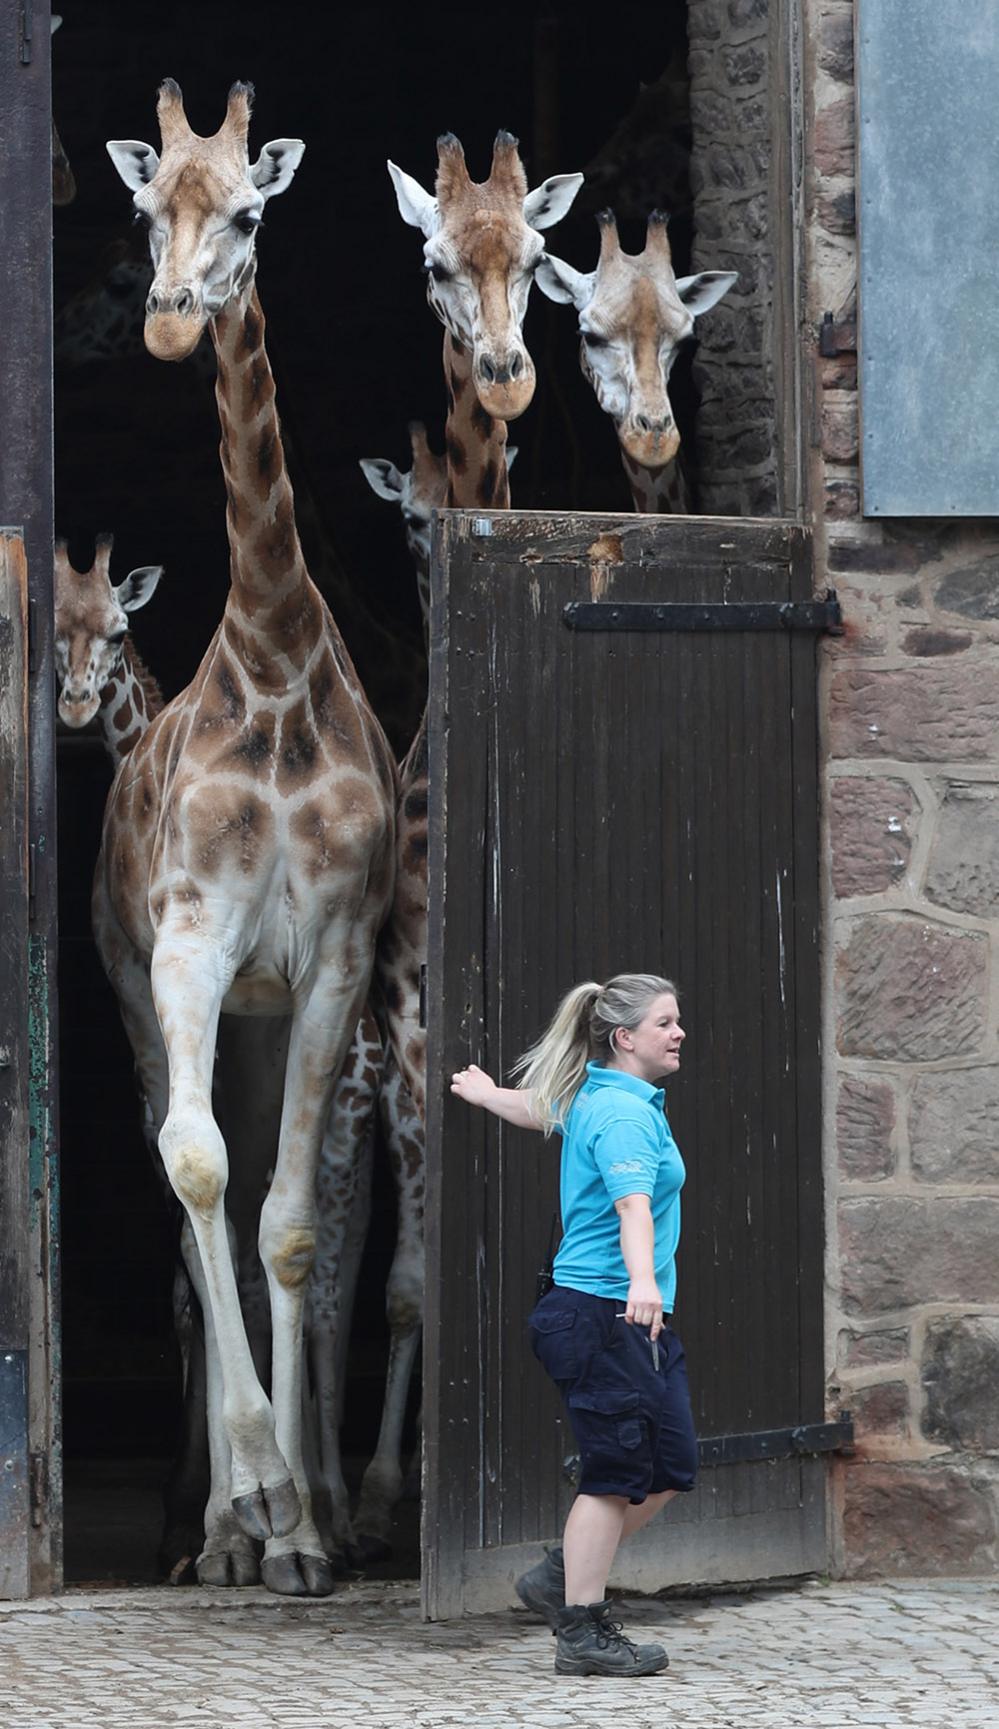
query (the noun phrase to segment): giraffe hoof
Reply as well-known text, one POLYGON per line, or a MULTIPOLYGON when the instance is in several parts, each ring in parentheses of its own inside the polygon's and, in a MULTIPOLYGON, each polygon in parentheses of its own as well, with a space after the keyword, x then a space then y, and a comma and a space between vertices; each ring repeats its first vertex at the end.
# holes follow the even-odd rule
POLYGON ((261 1566, 261 1579, 266 1588, 275 1594, 297 1596, 329 1596, 333 1590, 332 1570, 324 1557, 307 1554, 288 1553, 264 1557, 261 1566))
POLYGON ((391 1543, 383 1537, 358 1531, 354 1538, 353 1547, 359 1566, 364 1567, 390 1559, 393 1553, 391 1543))
POLYGON ((260 1580, 260 1564, 254 1554, 238 1550, 223 1550, 201 1554, 196 1565, 198 1583, 203 1586, 226 1587, 242 1587, 256 1585, 260 1580))
POLYGON ((261 1488, 233 1498, 232 1506, 241 1530, 250 1536, 263 1541, 272 1536, 279 1537, 287 1535, 294 1530, 301 1518, 301 1504, 293 1481, 290 1477, 268 1489, 261 1488))

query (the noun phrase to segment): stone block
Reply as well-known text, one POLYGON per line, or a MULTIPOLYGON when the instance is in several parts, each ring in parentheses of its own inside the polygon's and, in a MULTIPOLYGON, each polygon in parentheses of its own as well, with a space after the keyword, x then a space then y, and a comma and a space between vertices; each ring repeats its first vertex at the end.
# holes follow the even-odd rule
POLYGON ((825 484, 825 514, 828 519, 842 520, 856 517, 859 513, 860 504, 859 487, 855 481, 827 480, 825 484))
POLYGON ((847 1396, 847 1405, 853 1415, 857 1445, 862 1450, 867 1437, 889 1435, 903 1435, 908 1432, 910 1399, 908 1385, 901 1381, 892 1381, 857 1389, 847 1396))
POLYGON ((830 546, 829 567, 834 572, 885 574, 918 570, 923 560, 923 549, 910 543, 893 544, 884 541, 880 530, 870 528, 863 539, 833 540, 830 546))
POLYGON ((986 1316, 944 1318, 931 1324, 926 1335, 921 1372, 926 1399, 922 1428, 928 1439, 941 1442, 960 1451, 999 1454, 999 1318, 986 1316))
POLYGON ((917 1180, 928 1183, 999 1183, 999 1064, 920 1076, 913 1089, 909 1113, 909 1134, 912 1168, 917 1180))
POLYGON ((818 192, 816 203, 816 215, 820 224, 830 233, 852 236, 856 227, 856 197, 853 187, 834 188, 824 185, 818 192))
POLYGON ((886 892, 901 880, 907 870, 920 812, 918 801, 907 782, 887 777, 861 778, 840 776, 833 780, 830 793, 830 832, 833 889, 839 898, 886 892))
POLYGON ((842 1369, 847 1370, 905 1361, 910 1353, 910 1333, 908 1328, 893 1328, 868 1332, 859 1332, 852 1329, 841 1329, 837 1340, 837 1351, 838 1361, 842 1369))
POLYGON ((893 1174, 895 1160, 891 1140, 895 1122, 895 1100, 892 1088, 887 1082, 874 1081, 858 1076, 848 1076, 841 1082, 837 1103, 837 1157, 841 1175, 848 1180, 881 1180, 893 1174))
POLYGON ((854 63, 853 42, 853 19, 852 8, 824 8, 819 15, 816 34, 816 56, 819 67, 837 82, 852 83, 854 63))
POLYGON ((828 177, 852 177, 855 170, 854 99, 852 94, 835 100, 819 111, 816 117, 814 131, 814 164, 818 173, 828 177))
POLYGON ((855 355, 844 353, 832 358, 819 358, 819 376, 821 388, 825 390, 855 390, 857 385, 857 360, 855 355))
POLYGON ((936 603, 939 608, 970 618, 986 621, 999 620, 999 557, 984 558, 980 563, 952 571, 937 584, 935 592, 936 603))
POLYGON ((716 41, 721 37, 724 26, 724 18, 722 0, 688 0, 688 37, 691 42, 703 40, 716 41))
POLYGON ((988 981, 989 945, 987 937, 907 915, 880 914, 857 918, 846 925, 847 939, 836 956, 838 1003, 837 1047, 841 1055, 891 1061, 933 1061, 981 1052, 988 1030, 988 981))
POLYGON ((958 1469, 858 1462, 841 1466, 844 1489, 844 1576, 857 1578, 899 1575, 968 1574, 992 1572, 996 1560, 996 1516, 989 1491, 958 1469))
POLYGON ((723 49, 721 59, 726 81, 733 88, 753 86, 763 84, 767 73, 768 59, 765 42, 753 42, 734 47, 723 49))
POLYGON ((821 437, 823 454, 832 462, 851 463, 856 461, 859 447, 858 406, 855 392, 829 392, 825 395, 821 407, 821 437))
POLYGON ((756 22, 764 22, 768 16, 771 0, 728 0, 728 18, 734 28, 742 29, 756 22))
MULTIPOLYGON (((927 658, 960 653, 973 645, 975 638, 968 632, 952 631, 926 625, 908 631, 902 643, 905 652, 918 658, 927 658)), ((900 604, 906 603, 899 597, 900 604)))
POLYGON ((937 905, 985 919, 999 918, 999 786, 982 783, 949 786, 941 808, 931 847, 925 890, 926 897, 937 905))
POLYGON ((922 1198, 885 1194, 841 1201, 839 1209, 839 1240, 842 1302, 848 1314, 874 1316, 930 1302, 999 1304, 999 1257, 995 1254, 999 1233, 999 1198, 993 1196, 922 1198))
POLYGON ((843 667, 834 676, 829 695, 829 736, 832 757, 891 757, 910 762, 985 762, 999 757, 999 648, 991 655, 982 650, 900 669, 876 670, 843 667))

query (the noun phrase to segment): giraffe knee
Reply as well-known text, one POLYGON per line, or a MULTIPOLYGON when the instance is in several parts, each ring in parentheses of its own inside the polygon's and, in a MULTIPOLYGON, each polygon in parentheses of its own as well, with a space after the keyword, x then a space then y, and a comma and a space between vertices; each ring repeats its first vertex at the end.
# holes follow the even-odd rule
POLYGON ((167 1118, 159 1138, 160 1152, 172 1186, 185 1208, 206 1216, 215 1209, 225 1191, 227 1176, 227 1163, 224 1143, 216 1125, 211 1119, 185 1123, 167 1118))
POLYGON ((297 1290, 309 1280, 315 1258, 316 1238, 314 1229, 304 1226, 288 1226, 280 1229, 275 1233, 273 1243, 266 1246, 261 1242, 261 1254, 276 1279, 286 1290, 297 1290))

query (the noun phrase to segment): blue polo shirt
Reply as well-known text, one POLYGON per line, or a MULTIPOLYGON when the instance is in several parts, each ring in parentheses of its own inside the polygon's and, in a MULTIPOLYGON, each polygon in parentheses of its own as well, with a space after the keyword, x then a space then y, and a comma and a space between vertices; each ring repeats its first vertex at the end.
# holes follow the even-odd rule
POLYGON ((564 1235, 553 1265, 555 1284, 603 1297, 626 1300, 630 1282, 620 1246, 620 1220, 613 1203, 629 1194, 642 1193, 650 1197, 655 1239, 655 1275, 667 1313, 674 1308, 676 1281, 675 1256, 680 1234, 680 1191, 685 1180, 685 1167, 665 1117, 665 1091, 627 1073, 591 1062, 587 1064, 587 1078, 574 1099, 565 1119, 561 1165, 561 1206, 564 1235))

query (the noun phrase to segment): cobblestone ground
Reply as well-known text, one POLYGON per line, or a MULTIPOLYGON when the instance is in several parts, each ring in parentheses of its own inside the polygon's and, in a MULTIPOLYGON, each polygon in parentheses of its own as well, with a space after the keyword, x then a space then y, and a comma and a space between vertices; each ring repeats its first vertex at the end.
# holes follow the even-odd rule
POLYGON ((632 1729, 903 1729, 992 1729, 999 1724, 999 1580, 813 1585, 687 1600, 638 1600, 625 1604, 626 1624, 639 1638, 660 1637, 672 1652, 671 1668, 661 1676, 629 1682, 556 1678, 551 1635, 523 1611, 433 1626, 420 1623, 415 1585, 365 1583, 349 1586, 327 1601, 304 1604, 253 1591, 168 1590, 76 1592, 26 1605, 0 1605, 0 1721, 5 1729, 316 1729, 415 1729, 597 1728, 614 1712, 632 1729))

